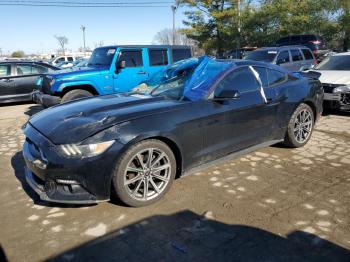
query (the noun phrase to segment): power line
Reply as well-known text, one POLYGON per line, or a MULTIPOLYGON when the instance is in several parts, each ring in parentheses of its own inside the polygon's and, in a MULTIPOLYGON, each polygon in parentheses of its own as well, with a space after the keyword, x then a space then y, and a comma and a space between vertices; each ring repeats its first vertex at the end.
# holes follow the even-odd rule
POLYGON ((44 7, 68 7, 89 8, 93 7, 114 8, 129 8, 136 7, 134 8, 151 7, 168 7, 173 2, 167 1, 163 1, 141 2, 91 2, 67 1, 47 1, 17 0, 11 1, 0 1, 0 6, 21 6, 44 7))

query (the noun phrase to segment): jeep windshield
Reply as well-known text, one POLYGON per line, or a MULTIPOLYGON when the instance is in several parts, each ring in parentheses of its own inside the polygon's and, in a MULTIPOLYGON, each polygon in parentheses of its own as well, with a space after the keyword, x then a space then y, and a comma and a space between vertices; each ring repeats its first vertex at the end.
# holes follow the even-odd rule
POLYGON ((88 65, 89 66, 110 66, 114 56, 116 49, 115 48, 111 48, 105 47, 103 48, 98 48, 94 50, 89 60, 88 65))

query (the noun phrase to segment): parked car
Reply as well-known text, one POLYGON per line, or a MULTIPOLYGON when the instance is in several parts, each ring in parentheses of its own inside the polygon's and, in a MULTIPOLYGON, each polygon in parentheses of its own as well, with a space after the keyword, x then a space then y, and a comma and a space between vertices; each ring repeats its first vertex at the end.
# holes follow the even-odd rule
POLYGON ((89 59, 83 59, 78 61, 77 62, 77 63, 72 66, 75 68, 87 67, 89 62, 89 59))
POLYGON ((309 69, 315 66, 317 62, 313 54, 309 48, 301 46, 285 46, 281 47, 268 47, 260 48, 247 54, 243 59, 267 62, 281 66, 290 71, 301 71, 309 69))
POLYGON ((308 47, 313 53, 317 59, 322 60, 324 55, 328 53, 330 51, 327 47, 325 42, 321 36, 314 34, 306 34, 302 35, 292 35, 281 38, 280 39, 276 41, 274 45, 279 46, 296 45, 300 45, 308 47))
POLYGON ((63 102, 85 97, 108 94, 127 92, 140 83, 146 80, 149 76, 158 71, 175 62, 192 56, 191 48, 186 46, 160 46, 154 45, 152 46, 113 46, 101 47, 94 50, 86 68, 78 68, 71 70, 65 70, 60 72, 49 74, 43 77, 42 86, 39 91, 33 94, 33 101, 40 103, 47 107, 63 102))
POLYGON ((49 64, 53 65, 58 67, 59 64, 66 62, 73 62, 77 59, 76 58, 75 56, 59 56, 52 58, 49 62, 49 64))
POLYGON ((225 56, 226 58, 231 59, 242 59, 249 53, 257 49, 257 47, 242 47, 244 48, 236 49, 232 50, 226 53, 225 56))
POLYGON ((216 60, 204 57, 190 74, 178 74, 167 81, 163 81, 147 95, 131 94, 116 94, 83 99, 62 104, 42 111, 31 118, 24 128, 26 139, 23 148, 23 153, 26 164, 26 179, 31 187, 38 193, 43 200, 67 203, 93 203, 110 200, 111 194, 116 194, 125 204, 132 206, 144 206, 159 200, 169 189, 175 177, 187 173, 202 164, 224 157, 233 152, 243 152, 281 142, 290 147, 300 147, 306 144, 311 136, 315 122, 322 112, 323 88, 318 80, 304 77, 300 74, 289 73, 283 68, 269 64, 254 61, 234 60, 216 60))
POLYGON ((33 90, 37 89, 36 83, 38 79, 42 74, 55 71, 60 69, 45 63, 28 61, 6 61, 4 62, 0 62, 0 103, 16 102, 23 101, 29 101, 32 99, 31 94, 33 90))
POLYGON ((329 56, 315 68, 315 71, 321 73, 320 80, 322 82, 325 94, 324 99, 324 108, 332 110, 350 110, 350 52, 346 52, 344 53, 340 53, 329 56))

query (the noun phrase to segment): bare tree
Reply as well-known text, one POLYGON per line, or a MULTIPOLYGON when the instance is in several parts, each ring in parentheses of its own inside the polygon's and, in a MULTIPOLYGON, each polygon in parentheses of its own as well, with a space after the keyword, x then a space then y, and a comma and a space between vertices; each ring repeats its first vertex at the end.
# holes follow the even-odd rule
POLYGON ((95 48, 104 46, 104 41, 100 40, 102 41, 95 42, 95 48))
POLYGON ((58 43, 63 54, 64 55, 65 55, 65 51, 66 47, 65 49, 66 44, 68 44, 68 38, 65 36, 59 36, 55 35, 54 37, 55 37, 58 42, 58 43))
MULTIPOLYGON (((172 29, 166 28, 157 33, 154 37, 152 43, 156 44, 171 45, 173 42, 173 33, 172 29)), ((190 39, 178 29, 175 32, 175 45, 190 45, 192 46, 196 44, 194 40, 190 39)))

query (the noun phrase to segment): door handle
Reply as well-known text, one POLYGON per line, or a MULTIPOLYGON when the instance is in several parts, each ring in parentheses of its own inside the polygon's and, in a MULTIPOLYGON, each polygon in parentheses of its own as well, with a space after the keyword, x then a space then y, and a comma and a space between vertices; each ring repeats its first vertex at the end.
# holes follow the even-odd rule
POLYGON ((13 82, 13 80, 11 79, 3 79, 3 82, 13 82))
POLYGON ((144 71, 140 71, 136 74, 148 74, 144 71))

